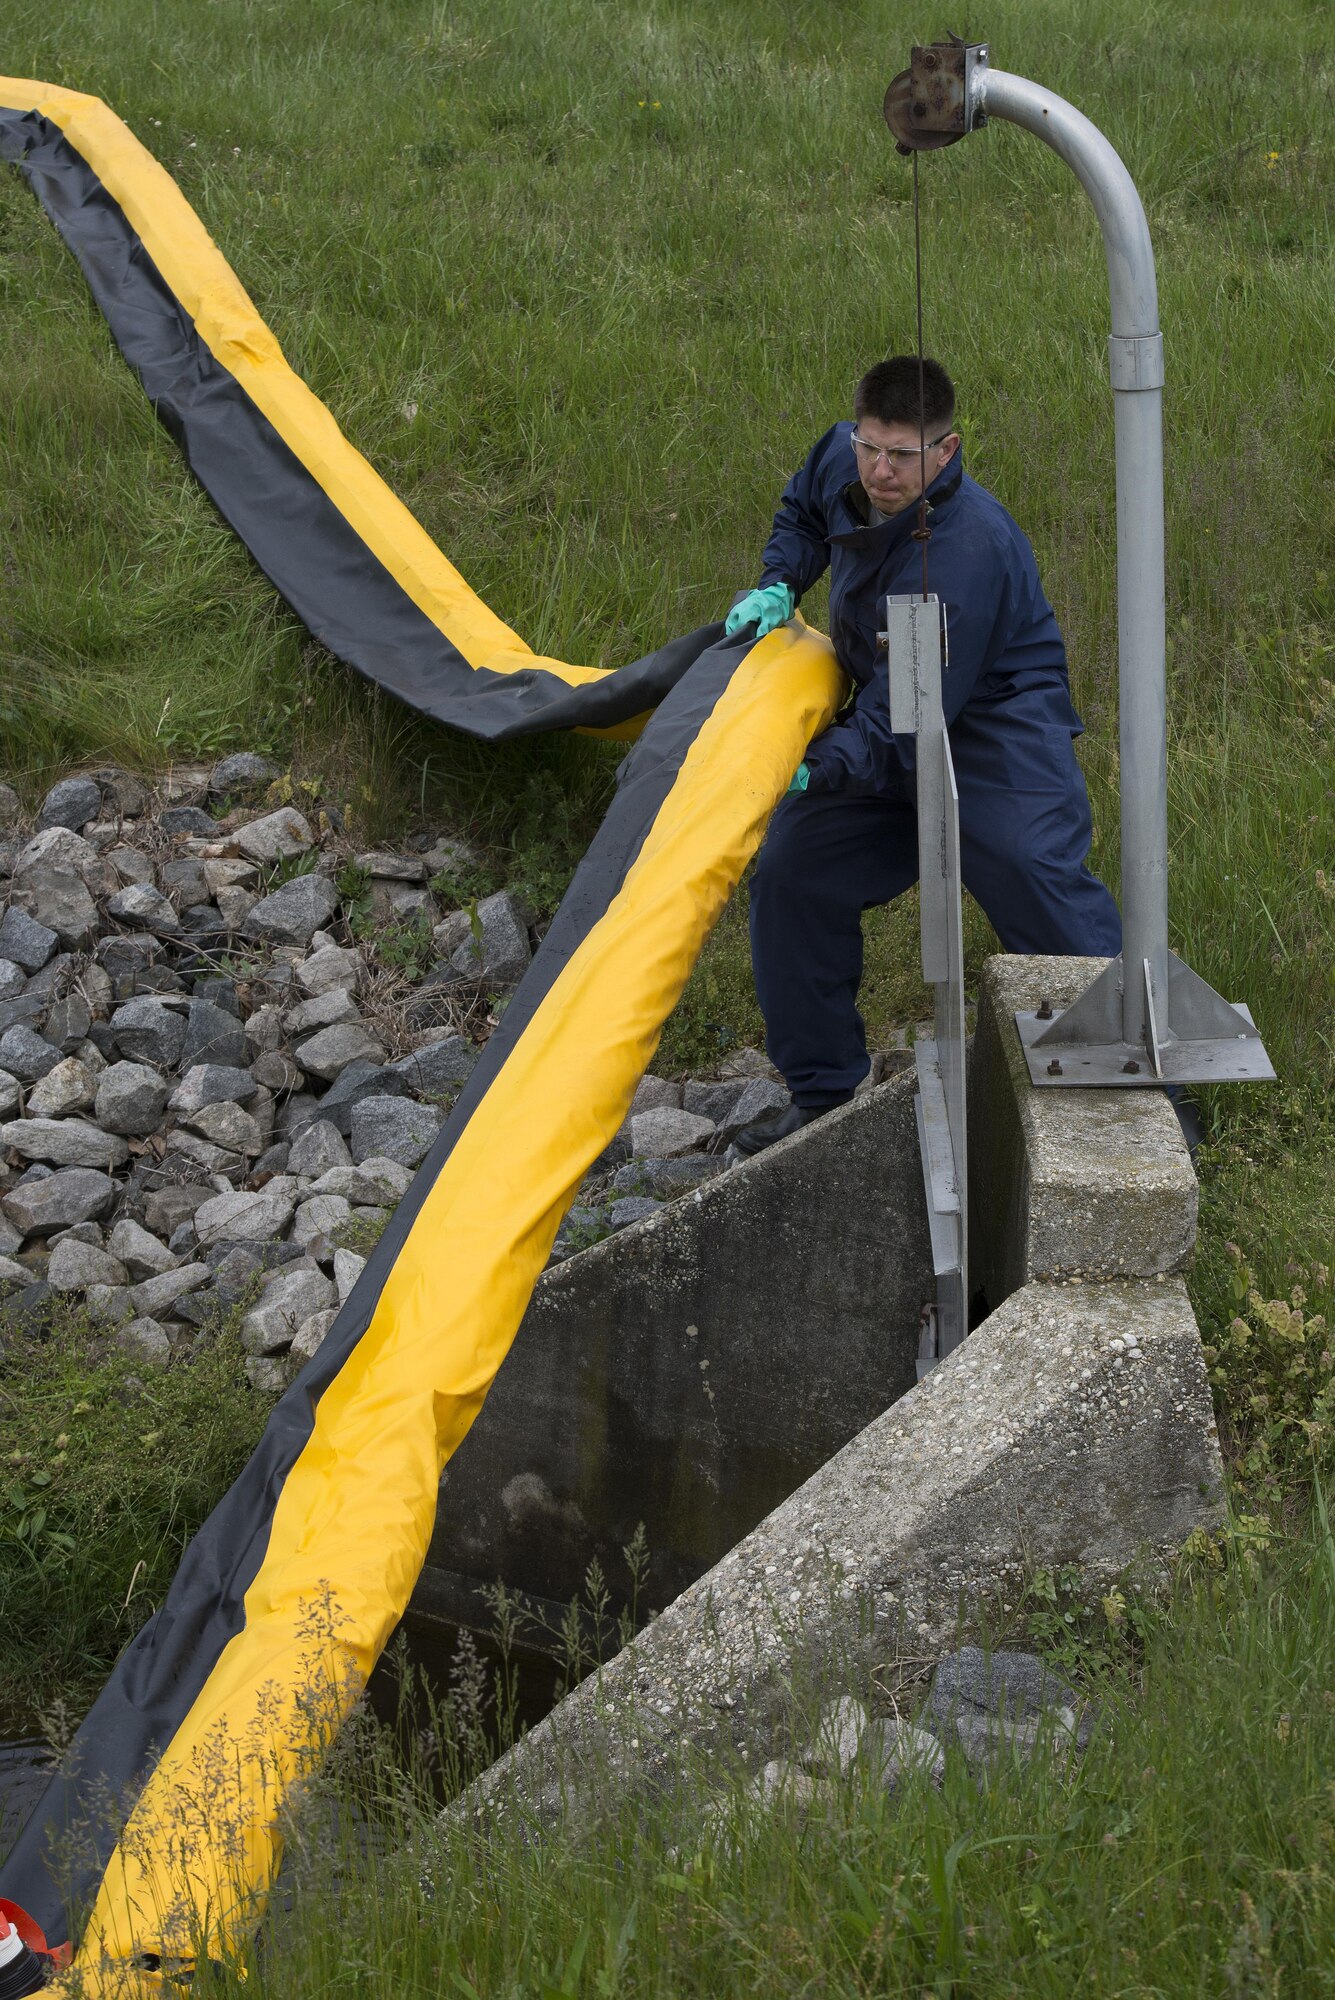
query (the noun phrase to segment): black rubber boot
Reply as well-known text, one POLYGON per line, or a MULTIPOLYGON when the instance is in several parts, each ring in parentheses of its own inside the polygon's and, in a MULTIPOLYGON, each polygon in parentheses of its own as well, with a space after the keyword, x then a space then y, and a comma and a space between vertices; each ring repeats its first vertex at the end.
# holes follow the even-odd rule
POLYGON ((745 1157, 750 1157, 772 1144, 795 1133, 840 1106, 834 1104, 804 1108, 791 1103, 782 1110, 772 1113, 741 1128, 734 1136, 731 1143, 738 1153, 745 1157))

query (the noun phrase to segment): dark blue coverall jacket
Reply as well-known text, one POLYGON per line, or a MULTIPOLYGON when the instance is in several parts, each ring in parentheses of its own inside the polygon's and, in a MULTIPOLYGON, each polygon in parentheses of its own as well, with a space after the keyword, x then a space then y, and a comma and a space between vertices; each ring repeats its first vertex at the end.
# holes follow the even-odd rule
MULTIPOLYGON (((861 912, 892 899, 916 881, 918 872, 913 747, 890 730, 887 667, 875 644, 880 599, 922 589, 917 503, 885 522, 875 517, 857 473, 849 422, 827 431, 784 491, 764 555, 761 582, 787 581, 798 599, 830 567, 830 629, 838 660, 857 685, 853 704, 808 749, 809 789, 784 799, 772 819, 750 895, 753 959, 770 1052, 800 1106, 842 1102, 866 1073, 868 1060, 856 996, 862 970, 861 912)), ((943 698, 959 792, 963 878, 1009 952, 1112 955, 1120 951, 1120 921, 1114 900, 1084 864, 1092 834, 1087 796, 1072 744, 1082 727, 1071 703, 1064 645, 1027 540, 1000 502, 965 474, 959 451, 927 487, 929 588, 946 606, 948 653, 943 698)))

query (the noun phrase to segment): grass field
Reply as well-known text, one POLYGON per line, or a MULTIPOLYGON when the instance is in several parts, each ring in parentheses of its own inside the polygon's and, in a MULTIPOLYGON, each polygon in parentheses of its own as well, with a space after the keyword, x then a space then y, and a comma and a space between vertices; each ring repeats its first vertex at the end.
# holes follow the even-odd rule
MULTIPOLYGON (((878 118, 884 83, 946 20, 918 0, 727 0, 336 4, 334 0, 8 0, 0 67, 104 95, 178 179, 300 371, 484 598, 540 650, 612 666, 721 611, 754 574, 778 488, 874 356, 912 344, 910 175, 878 118)), ((1328 1313, 1335 1223, 1335 548, 1331 173, 1335 64, 1323 0, 1256 9, 1234 0, 999 0, 951 27, 990 38, 994 62, 1067 94, 1113 138, 1141 187, 1157 249, 1166 362, 1172 943, 1222 992, 1250 1003, 1282 1075, 1277 1089, 1210 1091, 1195 1299, 1206 1337, 1222 1343, 1238 1304, 1235 1241, 1271 1302, 1303 1276, 1309 1314, 1328 1313)), ((317 776, 368 833, 392 837, 422 816, 467 830, 524 866, 544 841, 573 859, 609 793, 614 757, 597 745, 549 742, 485 752, 396 710, 311 645, 198 492, 118 356, 72 262, 14 172, 0 176, 0 370, 11 420, 0 432, 0 762, 31 799, 55 773, 95 756, 147 762, 259 747, 317 776)), ((960 383, 967 462, 1027 528, 1068 639, 1095 820, 1094 863, 1115 885, 1118 847, 1112 414, 1105 359, 1107 276, 1089 203, 1068 171, 1026 134, 997 127, 922 166, 927 341, 960 383)), ((681 1064, 758 1033, 740 900, 721 925, 666 1036, 665 1060, 681 1064)), ((1232 1897, 1194 1987, 1168 1959, 1086 1987, 1042 1978, 1016 1992, 1273 1992, 1284 1957, 1232 1897)), ((904 1985, 859 1986, 834 1963, 739 1962, 730 1990, 1004 1992, 1011 1987, 905 1959, 904 1985)), ((871 922, 866 1009, 874 1035, 925 1012, 910 911, 871 922)), ((573 1972, 536 1921, 531 1962, 517 1956, 487 1992, 648 1992, 590 1947, 573 1972)), ((1281 1515, 1302 1463, 1279 1449, 1251 1460, 1246 1504, 1281 1515)), ((1222 1415, 1242 1441, 1270 1423, 1237 1356, 1221 1376, 1222 1415)), ((1057 1838, 1061 1862, 1032 1933, 1067 1923, 1090 1882, 1057 1838)), ((1228 1758, 1245 1709, 1209 1711, 1205 1678, 1185 1680, 1200 1698, 1201 1755, 1228 1758)), ((1329 1804, 1311 1772, 1306 1823, 1326 1827, 1324 1860, 1267 1849, 1261 1872, 1329 1868, 1329 1804)), ((1119 1813, 1133 1811, 1137 1749, 1099 1766, 1119 1813)), ((1273 1731, 1244 1732, 1260 1799, 1279 1755, 1273 1731)), ((1169 1939, 1176 1915, 1132 1901, 1148 1934, 1169 1939)), ((412 1991, 470 1991, 424 1966, 412 1991)), ((1330 1596, 1310 1600, 1329 1661, 1330 1596)), ((989 934, 971 911, 967 945, 975 965, 989 934)), ((995 1965, 1029 1948, 1003 1929, 995 1965)), ((1285 1593, 1256 1585, 1273 1621, 1285 1593)), ((971 1861, 959 1893, 986 1895, 971 1861)))

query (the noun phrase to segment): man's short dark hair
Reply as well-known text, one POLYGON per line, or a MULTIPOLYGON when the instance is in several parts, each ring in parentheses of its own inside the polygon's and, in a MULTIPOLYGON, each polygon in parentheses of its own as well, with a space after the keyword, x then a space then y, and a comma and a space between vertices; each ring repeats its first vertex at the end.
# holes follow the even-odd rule
MULTIPOLYGON (((919 422, 919 361, 916 355, 892 356, 873 365, 858 383, 853 401, 856 419, 873 418, 885 424, 908 424, 916 428, 919 422)), ((955 387, 941 364, 927 357, 922 362, 922 414, 929 439, 949 430, 953 422, 955 407, 955 387)))

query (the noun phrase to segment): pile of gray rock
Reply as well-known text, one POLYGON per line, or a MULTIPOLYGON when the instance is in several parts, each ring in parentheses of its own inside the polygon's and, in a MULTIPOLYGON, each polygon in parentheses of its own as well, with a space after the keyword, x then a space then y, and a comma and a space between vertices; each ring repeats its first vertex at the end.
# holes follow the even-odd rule
MULTIPOLYGON (((263 758, 246 752, 151 783, 116 767, 67 778, 49 791, 30 825, 12 788, 0 784, 0 1323, 38 1325, 53 1296, 72 1298, 138 1358, 160 1366, 239 1312, 252 1383, 274 1391, 315 1351, 473 1068, 498 1000, 524 975, 535 941, 528 910, 507 890, 452 908, 451 882, 476 861, 463 842, 424 834, 408 852, 356 852, 332 808, 292 805, 293 785, 263 758)), ((735 1131, 789 1101, 761 1053, 744 1048, 706 1080, 642 1079, 626 1122, 590 1173, 552 1251, 557 1262, 725 1172, 735 1131)))
POLYGON ((465 909, 447 908, 448 874, 469 859, 461 843, 423 838, 419 852, 356 854, 331 813, 281 802, 290 785, 262 757, 242 755, 177 772, 156 788, 120 768, 95 771, 56 784, 28 826, 14 790, 0 785, 0 1323, 39 1324, 53 1294, 75 1299, 148 1364, 159 1364, 240 1309, 252 1381, 273 1388, 316 1346, 479 1056, 467 1027, 522 975, 532 953, 527 911, 505 892, 465 909), (419 961, 410 980, 382 944, 410 930, 419 961))

